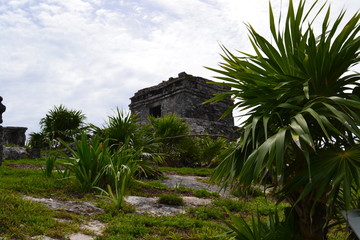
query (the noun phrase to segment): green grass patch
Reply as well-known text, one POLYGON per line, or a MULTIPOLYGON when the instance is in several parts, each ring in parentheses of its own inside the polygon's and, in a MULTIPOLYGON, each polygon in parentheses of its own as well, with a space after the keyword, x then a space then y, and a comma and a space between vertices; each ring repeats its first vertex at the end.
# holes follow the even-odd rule
POLYGON ((205 176, 209 176, 212 174, 213 170, 214 169, 208 168, 192 168, 186 167, 182 168, 168 167, 159 167, 159 170, 162 172, 166 172, 175 173, 181 175, 186 175, 205 176))
POLYGON ((225 216, 225 212, 223 208, 218 206, 214 206, 208 205, 210 206, 201 206, 189 208, 187 212, 189 214, 197 219, 204 220, 216 219, 219 220, 224 218, 225 216))
POLYGON ((175 194, 170 193, 168 194, 161 194, 158 199, 158 203, 163 204, 171 205, 176 206, 184 206, 185 204, 185 203, 182 197, 175 194))
MULTIPOLYGON (((134 215, 126 214, 119 214, 118 216, 109 218, 108 226, 105 231, 105 236, 98 238, 101 239, 194 239, 210 239, 210 237, 214 236, 222 232, 222 231, 218 224, 208 221, 193 218, 185 215, 167 216, 134 215)), ((222 240, 227 238, 218 238, 222 240)))
POLYGON ((8 192, 3 191, 0 197, 0 236, 11 239, 27 239, 28 236, 45 235, 52 237, 58 237, 62 236, 65 230, 71 231, 77 229, 66 223, 58 222, 53 219, 58 216, 56 212, 47 208, 42 204, 22 199, 16 195, 8 192))
POLYGON ((75 192, 76 192, 74 180, 70 178, 68 179, 61 180, 54 178, 49 178, 44 175, 41 170, 27 169, 17 169, 5 166, 1 166, 0 169, 0 190, 7 190, 24 194, 24 195, 41 196, 51 196, 56 195, 57 197, 61 197, 65 198, 75 192))
POLYGON ((208 190, 204 189, 195 189, 197 190, 193 190, 193 193, 195 197, 202 198, 218 198, 220 197, 219 193, 215 192, 209 192, 208 190))

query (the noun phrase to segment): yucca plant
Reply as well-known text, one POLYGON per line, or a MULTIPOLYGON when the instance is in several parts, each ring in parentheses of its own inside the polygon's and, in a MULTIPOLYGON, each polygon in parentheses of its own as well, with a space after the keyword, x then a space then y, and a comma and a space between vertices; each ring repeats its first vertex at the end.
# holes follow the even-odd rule
MULTIPOLYGON (((294 239, 295 226, 291 218, 285 219, 281 219, 278 212, 276 211, 265 218, 258 214, 255 216, 251 216, 249 220, 244 217, 232 214, 229 210, 225 208, 225 210, 229 216, 229 220, 222 220, 226 227, 220 226, 226 232, 216 237, 222 237, 226 236, 228 239, 239 240, 283 240, 294 239)), ((292 217, 291 211, 289 217, 292 217)))
POLYGON ((179 117, 174 114, 168 114, 161 117, 155 117, 151 116, 148 117, 149 123, 143 127, 143 131, 153 142, 158 144, 158 151, 163 154, 166 162, 171 165, 173 164, 178 165, 187 165, 190 161, 188 160, 194 158, 193 154, 196 154, 196 151, 192 151, 197 147, 192 139, 187 136, 189 132, 190 128, 188 124, 183 120, 179 117))
POLYGON ((42 132, 50 138, 50 140, 60 138, 64 140, 70 140, 74 137, 81 133, 84 129, 85 125, 84 120, 85 122, 86 116, 79 110, 75 110, 66 108, 63 104, 58 106, 54 106, 54 108, 49 110, 45 117, 40 120, 40 124, 42 132))
POLYGON ((56 165, 56 160, 57 160, 56 156, 47 156, 45 159, 45 166, 42 166, 41 169, 43 173, 46 177, 51 177, 52 175, 52 173, 56 166, 55 163, 56 165))
POLYGON ((109 140, 100 141, 99 137, 95 135, 92 139, 88 139, 87 135, 84 132, 80 140, 75 140, 75 150, 70 147, 67 143, 60 139, 61 143, 71 152, 72 156, 68 160, 65 166, 74 174, 80 186, 81 190, 88 191, 97 186, 102 177, 104 171, 104 167, 109 164, 110 154, 110 149, 108 145, 109 140))
POLYGON ((141 160, 138 158, 139 156, 129 144, 125 144, 119 149, 110 155, 109 162, 104 168, 104 173, 101 185, 107 187, 94 187, 97 189, 103 194, 98 196, 107 199, 111 201, 116 209, 121 209, 123 206, 123 201, 132 183, 137 180, 135 178, 138 173, 138 170, 141 169, 141 160))
POLYGON ((353 187, 358 191, 360 186, 360 119, 359 74, 351 72, 350 68, 359 63, 360 32, 360 14, 356 13, 343 25, 345 11, 341 12, 330 25, 330 8, 315 1, 309 6, 303 0, 295 7, 292 0, 290 0, 285 20, 276 21, 270 3, 270 28, 272 39, 268 40, 257 32, 251 25, 247 25, 255 54, 240 52, 234 54, 223 46, 223 61, 220 65, 221 69, 211 69, 222 76, 217 77, 224 82, 216 84, 230 86, 232 90, 217 96, 210 101, 216 101, 230 97, 237 98, 236 108, 246 112, 247 119, 242 125, 243 130, 236 149, 222 161, 213 175, 213 179, 225 184, 235 182, 247 186, 257 183, 271 182, 276 188, 276 193, 292 205, 300 239, 326 239, 329 221, 336 210, 333 204, 339 196, 341 189, 345 209, 349 209, 352 198, 351 191, 353 187), (313 24, 320 20, 321 26, 317 35, 313 24))
POLYGON ((131 114, 124 111, 118 108, 117 108, 113 115, 108 116, 108 120, 103 126, 102 128, 92 125, 91 126, 92 131, 97 135, 101 136, 103 139, 108 138, 110 141, 110 145, 114 147, 121 147, 126 141, 130 141, 134 146, 140 141, 139 126, 137 122, 136 115, 131 114))

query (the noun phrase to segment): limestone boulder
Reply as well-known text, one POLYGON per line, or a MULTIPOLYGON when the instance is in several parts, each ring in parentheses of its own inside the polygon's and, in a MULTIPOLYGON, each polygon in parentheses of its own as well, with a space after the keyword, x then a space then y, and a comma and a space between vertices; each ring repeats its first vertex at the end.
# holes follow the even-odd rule
POLYGON ((22 147, 4 147, 3 150, 3 159, 14 160, 21 159, 25 159, 30 158, 30 154, 26 148, 22 147))

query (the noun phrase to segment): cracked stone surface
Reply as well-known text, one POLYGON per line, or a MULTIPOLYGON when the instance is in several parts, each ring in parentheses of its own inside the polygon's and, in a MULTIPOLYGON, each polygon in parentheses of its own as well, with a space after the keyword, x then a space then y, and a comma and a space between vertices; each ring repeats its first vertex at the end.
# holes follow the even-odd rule
POLYGON ((163 180, 162 179, 162 183, 166 185, 170 188, 175 188, 179 186, 182 186, 194 189, 205 189, 211 192, 217 192, 223 197, 234 197, 227 191, 221 190, 219 186, 215 185, 211 185, 200 181, 205 180, 203 181, 210 179, 207 177, 192 176, 184 175, 164 175, 168 178, 163 180))
MULTIPOLYGON (((187 209, 194 206, 211 204, 211 199, 204 199, 191 196, 183 196, 185 206, 174 206, 157 203, 157 197, 150 197, 128 196, 125 201, 135 206, 135 212, 138 214, 150 214, 155 216, 159 216, 161 215, 166 216, 186 213, 187 209)), ((99 213, 104 213, 103 209, 97 207, 91 203, 87 202, 71 201, 64 201, 48 198, 37 198, 29 196, 23 196, 24 199, 43 203, 47 206, 55 210, 61 211, 65 211, 85 216, 92 216, 99 213)), ((168 178, 161 181, 170 188, 174 188, 178 186, 182 186, 194 189, 205 189, 211 192, 219 192, 222 196, 227 197, 232 196, 228 192, 220 191, 219 187, 215 185, 211 185, 200 181, 202 180, 206 180, 209 178, 196 176, 172 175, 166 175, 168 178)), ((90 231, 97 236, 101 236, 102 232, 106 225, 96 220, 92 220, 81 225, 79 229, 90 231)), ((75 240, 92 240, 96 238, 79 232, 77 233, 73 233, 68 236, 65 236, 64 239, 75 240)), ((32 238, 35 240, 56 240, 46 236, 37 236, 32 238)), ((67 221, 63 219, 57 219, 57 221, 67 221)))
POLYGON ((183 197, 186 206, 173 206, 164 204, 160 204, 157 202, 158 198, 156 197, 147 197, 131 196, 125 197, 125 201, 135 206, 136 210, 134 211, 139 214, 148 214, 158 216, 162 215, 165 216, 174 215, 179 213, 184 214, 189 207, 210 204, 212 200, 208 199, 202 199, 195 197, 183 197))
POLYGON ((88 216, 92 216, 99 213, 104 213, 103 209, 97 207, 91 203, 87 202, 69 201, 63 201, 50 198, 36 198, 29 196, 23 196, 24 199, 42 203, 51 208, 55 210, 61 211, 65 211, 81 215, 88 216))

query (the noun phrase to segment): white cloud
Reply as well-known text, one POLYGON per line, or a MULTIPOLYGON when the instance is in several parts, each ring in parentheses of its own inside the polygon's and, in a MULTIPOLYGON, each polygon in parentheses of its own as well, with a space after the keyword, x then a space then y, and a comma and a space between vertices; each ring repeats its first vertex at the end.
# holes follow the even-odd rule
MULTIPOLYGON (((249 1, 219 0, 186 0, 180 1, 158 0, 135 1, 125 0, 121 1, 113 0, 13 0, 0 2, 0 55, 3 61, 0 65, 0 81, 2 85, 0 95, 4 98, 3 103, 8 107, 4 115, 4 125, 13 125, 29 127, 28 133, 39 130, 38 122, 53 105, 63 104, 67 107, 82 110, 88 117, 88 121, 100 125, 116 107, 126 108, 130 102, 129 98, 139 89, 157 84, 183 71, 198 76, 209 77, 214 74, 202 66, 215 67, 220 60, 219 54, 220 50, 219 43, 225 44, 230 50, 239 49, 248 51, 250 47, 244 22, 248 22, 261 32, 266 30, 268 19, 268 1, 260 0, 249 1)), ((358 1, 348 0, 340 4, 334 0, 334 9, 339 9, 344 5, 352 10, 359 7, 358 1)), ((278 12, 282 1, 273 1, 274 9, 278 12)))

